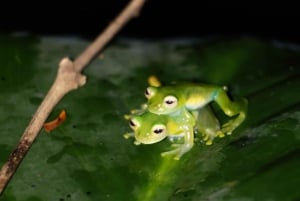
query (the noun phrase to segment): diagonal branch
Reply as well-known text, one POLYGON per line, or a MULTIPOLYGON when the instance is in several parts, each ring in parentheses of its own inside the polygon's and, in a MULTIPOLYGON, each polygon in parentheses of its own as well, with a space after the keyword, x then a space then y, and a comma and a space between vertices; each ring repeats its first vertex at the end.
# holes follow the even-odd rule
POLYGON ((29 124, 25 130, 17 146, 10 155, 6 163, 2 167, 0 171, 0 196, 19 165, 33 143, 47 118, 53 109, 62 98, 69 92, 85 84, 87 78, 80 73, 86 66, 104 47, 116 34, 128 21, 137 15, 144 4, 146 0, 132 0, 127 6, 111 24, 107 27, 103 33, 98 36, 92 44, 76 58, 74 62, 67 58, 63 58, 59 64, 57 76, 48 93, 37 110, 29 124))
POLYGON ((79 72, 86 66, 99 51, 103 49, 103 48, 115 35, 131 18, 136 17, 137 17, 141 8, 145 2, 145 0, 131 0, 131 2, 107 28, 105 29, 103 33, 99 35, 91 45, 80 55, 75 59, 74 63, 75 69, 79 72))

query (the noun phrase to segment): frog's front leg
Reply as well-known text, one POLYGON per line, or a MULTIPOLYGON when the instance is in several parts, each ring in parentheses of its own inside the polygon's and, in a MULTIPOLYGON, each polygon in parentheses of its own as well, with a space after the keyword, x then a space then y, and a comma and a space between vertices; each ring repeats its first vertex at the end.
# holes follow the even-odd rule
MULTIPOLYGON (((131 132, 132 133, 126 133, 122 136, 126 139, 128 139, 132 137, 135 138, 135 133, 131 132)), ((135 140, 134 143, 136 145, 140 145, 141 143, 135 140)))
POLYGON ((163 157, 171 155, 177 155, 174 157, 176 160, 176 157, 180 151, 182 146, 184 145, 182 144, 172 144, 172 146, 171 146, 173 149, 169 151, 163 152, 161 154, 162 158, 163 157))
POLYGON ((172 147, 176 147, 176 148, 170 151, 164 152, 161 154, 162 156, 175 155, 174 158, 175 160, 179 160, 184 154, 191 150, 194 144, 194 127, 191 125, 182 125, 185 127, 184 136, 184 143, 182 144, 173 144, 172 147))
POLYGON ((184 144, 172 144, 172 148, 175 148, 172 150, 161 153, 161 156, 165 157, 166 156, 170 156, 170 155, 174 156, 175 161, 176 160, 179 160, 183 155, 191 149, 193 145, 191 146, 187 146, 184 144))
POLYGON ((135 137, 135 135, 132 131, 131 133, 126 133, 122 136, 126 139, 128 139, 132 137, 135 137))
POLYGON ((130 112, 130 114, 126 114, 124 115, 124 119, 129 120, 135 115, 140 114, 146 111, 147 109, 147 104, 145 103, 146 104, 142 104, 140 109, 132 109, 130 112))
POLYGON ((214 99, 216 102, 227 116, 232 117, 238 115, 235 119, 230 120, 222 126, 222 132, 223 132, 230 135, 234 129, 235 129, 243 122, 246 117, 247 113, 248 103, 247 99, 243 98, 238 99, 240 100, 235 101, 231 101, 226 92, 224 88, 219 88, 219 89, 216 93, 214 99))

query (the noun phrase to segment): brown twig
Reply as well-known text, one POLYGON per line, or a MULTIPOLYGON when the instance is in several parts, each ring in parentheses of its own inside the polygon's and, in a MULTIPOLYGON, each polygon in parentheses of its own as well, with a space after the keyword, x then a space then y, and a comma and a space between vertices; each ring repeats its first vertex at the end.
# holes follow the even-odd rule
POLYGON ((119 15, 93 43, 80 55, 76 58, 74 62, 67 58, 63 58, 59 64, 57 76, 48 93, 37 110, 29 124, 25 130, 17 146, 10 155, 8 160, 2 167, 0 171, 0 195, 1 195, 6 186, 29 149, 36 138, 45 121, 58 102, 69 92, 85 84, 87 78, 80 73, 86 66, 96 55, 115 35, 129 20, 137 15, 144 4, 146 0, 132 0, 123 11, 119 15))

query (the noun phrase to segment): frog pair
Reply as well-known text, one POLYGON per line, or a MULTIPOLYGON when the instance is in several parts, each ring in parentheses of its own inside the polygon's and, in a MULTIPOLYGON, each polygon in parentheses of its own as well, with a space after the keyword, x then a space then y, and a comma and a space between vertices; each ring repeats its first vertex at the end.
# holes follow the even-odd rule
POLYGON ((148 101, 141 109, 133 110, 130 115, 125 115, 125 119, 128 119, 133 132, 124 135, 124 138, 135 137, 135 144, 152 144, 161 141, 167 137, 172 141, 178 141, 182 140, 182 143, 175 143, 172 145, 175 149, 162 153, 162 156, 173 155, 177 160, 194 146, 194 134, 197 132, 201 133, 206 144, 211 145, 215 137, 223 137, 227 134, 230 135, 245 119, 247 112, 248 102, 244 97, 232 102, 228 96, 226 87, 221 87, 216 85, 187 83, 189 84, 178 84, 174 83, 163 87, 156 77, 151 77, 148 81, 150 86, 146 89, 145 94, 148 101), (226 115, 232 118, 221 126, 219 121, 215 116, 211 109, 209 104, 214 101, 226 115))

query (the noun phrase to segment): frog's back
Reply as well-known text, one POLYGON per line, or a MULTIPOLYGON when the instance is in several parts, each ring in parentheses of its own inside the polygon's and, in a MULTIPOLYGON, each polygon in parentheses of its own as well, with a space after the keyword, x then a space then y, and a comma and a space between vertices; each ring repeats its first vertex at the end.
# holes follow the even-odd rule
POLYGON ((185 104, 187 108, 192 110, 200 108, 206 105, 213 100, 215 96, 222 87, 215 85, 202 83, 198 84, 192 83, 188 83, 181 86, 180 86, 182 91, 184 92, 185 102, 185 104))

